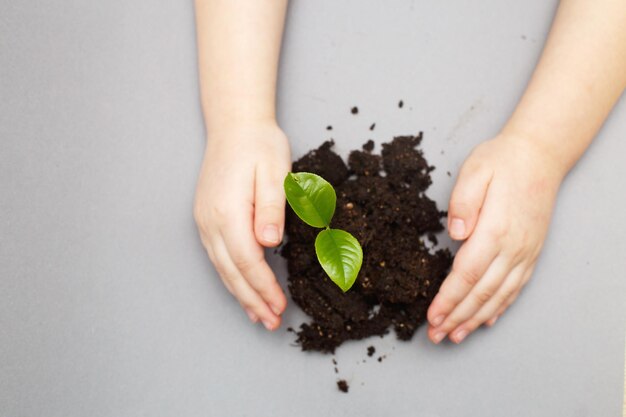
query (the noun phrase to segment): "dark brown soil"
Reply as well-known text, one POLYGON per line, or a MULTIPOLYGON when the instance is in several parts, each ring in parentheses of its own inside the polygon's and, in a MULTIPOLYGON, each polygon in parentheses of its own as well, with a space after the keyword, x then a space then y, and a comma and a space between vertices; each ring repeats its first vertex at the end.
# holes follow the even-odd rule
POLYGON ((348 393, 349 387, 348 383, 344 380, 340 380, 336 382, 339 390, 345 393, 348 393))
POLYGON ((386 334, 392 327, 400 340, 409 340, 425 319, 427 308, 450 268, 452 257, 447 249, 432 250, 426 247, 424 238, 444 229, 441 220, 446 215, 424 193, 431 184, 430 172, 435 168, 429 166, 418 147, 422 138, 421 132, 419 136, 401 136, 382 146, 381 155, 373 153, 374 143, 370 141, 364 145, 362 151, 356 150, 350 153, 347 166, 341 158, 331 150, 333 142, 326 142, 294 163, 293 172, 312 172, 321 175, 335 187, 337 194, 337 207, 331 226, 344 229, 354 235, 362 245, 364 256, 362 268, 353 287, 344 294, 326 275, 317 261, 314 246, 317 230, 305 224, 288 207, 286 224, 287 242, 281 252, 288 262, 288 285, 293 299, 313 320, 309 323, 303 323, 297 333, 297 341, 304 350, 331 352, 346 340, 386 334))

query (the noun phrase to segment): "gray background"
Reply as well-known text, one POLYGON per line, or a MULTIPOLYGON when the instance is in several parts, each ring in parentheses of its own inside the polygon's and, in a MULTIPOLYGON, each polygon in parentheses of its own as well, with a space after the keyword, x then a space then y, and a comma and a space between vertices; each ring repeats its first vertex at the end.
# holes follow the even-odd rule
MULTIPOLYGON (((284 327, 301 323, 302 315, 291 303, 282 329, 271 334, 253 326, 219 282, 199 243, 191 215, 194 186, 203 150, 204 133, 198 102, 192 2, 176 0, 40 0, 0 2, 0 416, 384 416, 616 416, 621 410, 625 318, 624 157, 626 153, 626 103, 622 99, 591 149, 564 183, 548 240, 535 274, 520 299, 492 330, 478 332, 461 345, 432 346, 422 328, 411 343, 399 343, 393 337, 349 344, 337 351, 340 373, 352 385, 349 395, 338 393, 330 356, 301 353, 284 327), (365 357, 369 343, 388 358, 381 364, 365 357)), ((471 147, 497 133, 518 100, 539 54, 557 1, 316 1, 293 1, 286 30, 279 94, 280 122, 292 140, 295 157, 328 138, 327 123, 342 154, 371 137, 380 143, 398 134, 425 132, 424 149, 429 160, 437 166, 430 194, 445 206, 457 169, 471 147), (361 110, 356 118, 348 112, 354 104, 361 110)), ((284 264, 271 259, 284 283, 284 264)))

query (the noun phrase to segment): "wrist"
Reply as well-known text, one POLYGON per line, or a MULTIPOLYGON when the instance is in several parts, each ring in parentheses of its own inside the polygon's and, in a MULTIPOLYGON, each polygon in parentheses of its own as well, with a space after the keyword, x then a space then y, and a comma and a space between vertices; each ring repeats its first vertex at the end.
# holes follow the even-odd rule
POLYGON ((521 130, 516 130, 506 126, 497 137, 496 140, 511 144, 514 148, 516 152, 523 152, 530 155, 536 160, 541 161, 545 173, 549 173, 560 181, 567 175, 572 165, 561 150, 554 146, 554 143, 533 135, 521 130))
POLYGON ((275 117, 267 116, 260 117, 262 116, 253 117, 249 116, 243 117, 230 117, 222 118, 213 122, 207 120, 206 125, 207 138, 217 138, 221 137, 230 138, 241 136, 241 134, 278 129, 279 127, 275 117))
POLYGON ((265 96, 238 94, 231 93, 227 94, 215 94, 203 101, 204 117, 207 132, 209 136, 214 136, 215 133, 224 131, 231 132, 237 130, 277 126, 274 100, 265 96))
POLYGON ((256 153, 273 149, 277 146, 284 144, 288 146, 288 142, 284 133, 275 120, 271 119, 267 120, 256 119, 258 120, 248 120, 233 124, 222 124, 217 128, 207 131, 207 150, 212 149, 216 146, 220 147, 225 146, 239 149, 248 153, 256 153))

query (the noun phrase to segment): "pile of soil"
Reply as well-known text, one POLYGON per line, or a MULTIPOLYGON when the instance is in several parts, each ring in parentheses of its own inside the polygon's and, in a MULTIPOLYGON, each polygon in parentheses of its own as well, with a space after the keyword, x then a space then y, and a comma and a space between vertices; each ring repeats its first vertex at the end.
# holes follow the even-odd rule
POLYGON ((297 341, 303 349, 331 353, 346 340, 386 334, 392 326, 400 340, 409 340, 425 320, 428 307, 448 272, 452 261, 451 253, 446 249, 429 249, 424 242, 425 236, 436 246, 435 233, 444 229, 441 220, 447 214, 438 209, 436 203, 423 194, 432 183, 430 173, 435 167, 429 166, 418 146, 423 138, 421 133, 417 136, 400 136, 383 145, 381 155, 373 153, 374 143, 370 140, 361 149, 350 152, 347 166, 332 149, 333 141, 328 141, 293 163, 293 172, 311 172, 322 176, 336 188, 337 206, 331 227, 344 229, 353 234, 362 245, 364 256, 362 268, 353 287, 345 294, 327 277, 317 260, 314 247, 315 238, 319 230, 304 224, 288 206, 286 224, 287 242, 280 252, 288 264, 288 286, 294 301, 313 320, 309 323, 303 323, 297 333, 297 341))

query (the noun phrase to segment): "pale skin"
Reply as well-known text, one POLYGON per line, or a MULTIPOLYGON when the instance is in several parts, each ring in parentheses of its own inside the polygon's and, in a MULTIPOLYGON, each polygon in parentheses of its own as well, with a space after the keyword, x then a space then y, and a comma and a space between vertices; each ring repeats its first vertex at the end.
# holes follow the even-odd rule
MULTIPOLYGON (((476 147, 461 168, 449 202, 448 231, 453 239, 464 241, 455 258, 452 269, 428 310, 428 336, 436 344, 446 337, 458 344, 482 324, 492 326, 518 296, 525 283, 530 279, 546 235, 558 189, 564 178, 589 145, 626 86, 626 2, 622 0, 562 0, 543 53, 529 84, 512 116, 496 137, 476 147)), ((261 321, 270 331, 278 328, 286 303, 285 296, 263 256, 263 247, 277 246, 283 238, 285 200, 281 182, 290 168, 289 145, 275 118, 275 93, 277 68, 287 0, 196 0, 196 9, 202 104, 207 128, 207 146, 197 188, 194 213, 202 241, 224 284, 240 303, 252 322, 261 321)))

